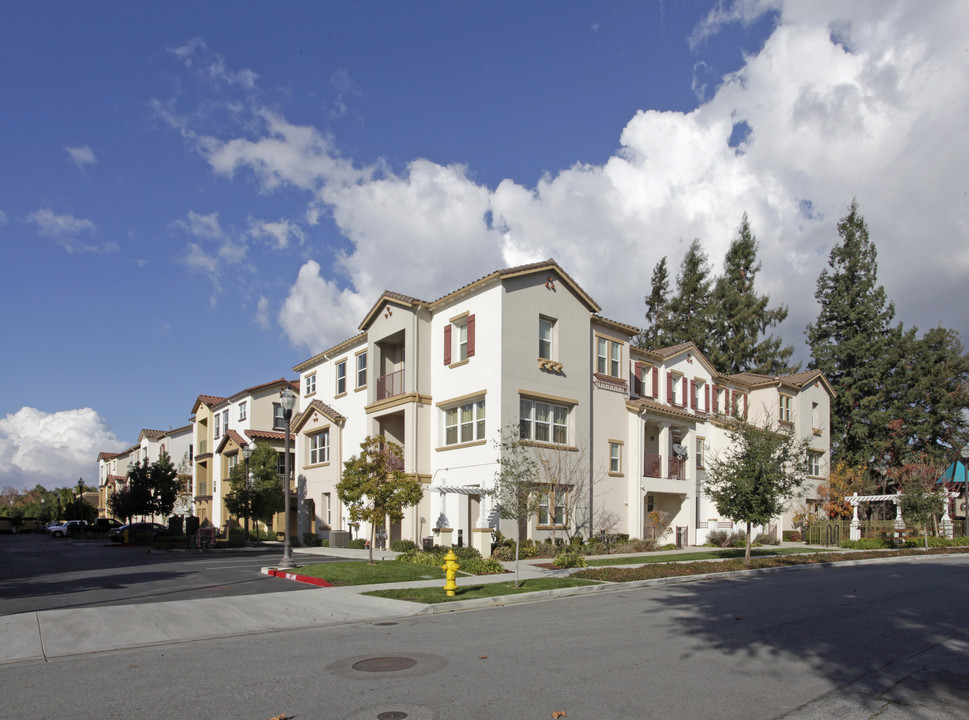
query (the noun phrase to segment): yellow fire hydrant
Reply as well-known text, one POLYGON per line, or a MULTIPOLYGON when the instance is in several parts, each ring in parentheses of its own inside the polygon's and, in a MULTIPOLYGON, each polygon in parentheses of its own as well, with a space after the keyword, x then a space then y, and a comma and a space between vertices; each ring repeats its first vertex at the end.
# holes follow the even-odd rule
POLYGON ((445 557, 445 563, 440 567, 445 571, 446 579, 446 583, 444 587, 447 596, 451 597, 455 596, 455 590, 457 589, 456 580, 456 571, 461 567, 457 561, 457 557, 452 550, 449 550, 445 557))

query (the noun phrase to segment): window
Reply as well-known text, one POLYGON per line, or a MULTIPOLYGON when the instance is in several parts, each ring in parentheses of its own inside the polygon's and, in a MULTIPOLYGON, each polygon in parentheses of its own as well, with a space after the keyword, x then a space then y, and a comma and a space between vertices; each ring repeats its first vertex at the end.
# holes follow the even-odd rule
POLYGON ((338 396, 342 395, 346 393, 346 381, 347 361, 344 359, 336 364, 336 390, 335 394, 338 396))
POLYGON ((484 399, 445 409, 445 445, 453 445, 485 439, 485 402, 484 399))
POLYGON ((520 402, 520 435, 523 440, 559 444, 568 444, 568 423, 569 407, 552 403, 522 398, 520 402))
POLYGON ((220 423, 221 413, 214 413, 214 438, 218 438, 221 437, 221 432, 220 423))
POLYGON ((273 430, 284 430, 286 425, 282 404, 273 402, 273 430))
POLYGON ((240 422, 247 420, 247 401, 242 401, 239 405, 239 414, 238 418, 240 422))
POLYGON ((610 459, 610 474, 622 474, 622 457, 621 453, 622 449, 622 443, 617 441, 609 441, 610 459))
POLYGON ((821 477, 821 466, 823 453, 812 451, 808 453, 808 466, 807 475, 814 477, 821 477))
POLYGON ((231 476, 232 469, 239 463, 239 459, 237 454, 227 455, 227 477, 231 476))
POLYGON ((321 517, 327 528, 332 528, 331 507, 331 497, 330 493, 322 493, 321 501, 321 517))
POLYGON ((781 394, 779 396, 779 421, 782 423, 792 423, 792 402, 793 398, 789 395, 781 394))
POLYGON ((681 390, 681 384, 682 376, 672 373, 668 373, 667 378, 668 401, 670 405, 681 405, 685 404, 685 397, 681 390))
POLYGON ((229 409, 225 409, 223 412, 223 434, 228 433, 229 429, 229 409))
POLYGON ((566 513, 568 494, 568 489, 560 486, 548 486, 543 490, 539 492, 538 503, 538 527, 564 527, 566 523, 566 513))
POLYGON ((621 377, 621 352, 622 344, 605 338, 599 337, 597 340, 597 373, 614 377, 621 377))
POLYGON ((309 445, 309 465, 317 464, 329 462, 329 431, 325 430, 314 434, 308 437, 309 445))
MULTIPOLYGON (((285 476, 285 452, 277 452, 277 474, 281 477, 285 476)), ((289 453, 290 461, 290 465, 291 475, 294 468, 294 453, 289 453)))
POLYGON ((696 465, 697 469, 701 469, 705 468, 705 453, 704 455, 705 443, 704 438, 700 437, 696 437, 696 450, 695 454, 696 460, 696 465))
POLYGON ((812 430, 815 435, 820 435, 821 431, 819 423, 819 406, 817 402, 812 402, 811 415, 812 430))
POLYGON ((306 376, 304 382, 305 386, 304 390, 304 394, 309 395, 315 394, 316 390, 316 373, 306 376))
POLYGON ((700 379, 691 380, 691 404, 694 411, 701 412, 709 412, 709 389, 706 385, 705 381, 700 379))
POLYGON ((365 387, 367 383, 367 352, 365 351, 356 355, 356 383, 355 388, 358 389, 365 387))
POLYGON ((475 315, 466 313, 450 319, 444 328, 444 365, 450 365, 464 362, 475 355, 475 315))
POLYGON ((553 338, 555 326, 555 320, 547 317, 539 317, 539 353, 538 357, 544 359, 553 359, 553 338))

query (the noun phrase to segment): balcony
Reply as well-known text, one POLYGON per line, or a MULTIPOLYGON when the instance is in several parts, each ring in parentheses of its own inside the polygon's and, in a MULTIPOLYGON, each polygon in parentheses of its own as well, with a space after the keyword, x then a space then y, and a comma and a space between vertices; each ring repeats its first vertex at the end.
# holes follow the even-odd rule
POLYGON ((375 400, 379 401, 403 394, 404 371, 402 369, 377 378, 376 395, 375 400))
POLYGON ((679 480, 684 480, 686 475, 685 466, 685 461, 672 457, 668 459, 668 473, 663 475, 662 468, 662 457, 658 454, 646 453, 644 459, 644 477, 661 478, 667 478, 679 480))

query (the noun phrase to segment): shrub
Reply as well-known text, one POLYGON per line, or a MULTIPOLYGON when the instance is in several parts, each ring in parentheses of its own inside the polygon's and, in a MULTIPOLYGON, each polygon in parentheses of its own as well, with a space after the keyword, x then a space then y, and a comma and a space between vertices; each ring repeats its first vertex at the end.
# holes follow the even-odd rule
POLYGON ((847 549, 874 550, 874 549, 893 548, 892 540, 888 538, 864 538, 859 540, 850 540, 842 541, 840 546, 847 549))
POLYGON ((361 538, 355 538, 357 539, 350 540, 348 546, 349 549, 366 549, 366 545, 367 541, 361 538))
MULTIPOLYGON (((519 559, 526 559, 540 557, 554 557, 554 548, 550 545, 541 544, 537 546, 529 540, 524 540, 521 544, 519 555, 519 559)), ((493 558, 502 561, 513 561, 515 558, 515 543, 512 541, 496 548, 492 555, 493 558)))
POLYGON ((329 547, 329 540, 328 538, 326 539, 320 539, 320 547, 329 547))
POLYGON ((459 560, 460 570, 476 575, 496 574, 500 574, 505 572, 503 565, 497 560, 493 558, 483 558, 479 556, 463 560, 459 560))
POLYGON ((754 544, 765 545, 779 545, 779 542, 775 534, 759 533, 754 539, 754 544))
POLYGON ((552 564, 557 568, 580 568, 589 566, 586 560, 582 555, 572 552, 564 552, 555 557, 552 564))
POLYGON ((747 543, 747 536, 745 531, 734 531, 728 538, 728 543, 727 547, 740 548, 745 548, 747 543))
POLYGON ((321 547, 323 542, 322 538, 317 537, 315 533, 309 532, 305 532, 302 534, 303 540, 303 544, 308 547, 321 547))
POLYGON ((801 532, 797 531, 783 531, 783 542, 802 542, 803 538, 801 532))
POLYGON ((404 553, 416 549, 416 545, 413 541, 404 539, 391 541, 390 549, 395 552, 404 553))
POLYGON ((677 546, 673 543, 669 543, 661 547, 660 549, 665 551, 672 550, 676 550, 677 546))
POLYGON ((706 545, 710 545, 716 547, 726 547, 728 544, 729 533, 724 530, 714 530, 709 532, 708 531, 706 545))
MULTIPOLYGON (((969 544, 969 539, 962 537, 944 538, 946 537, 928 537, 928 547, 948 547, 963 546, 969 544)), ((924 547, 925 543, 923 538, 911 538, 905 540, 904 546, 908 548, 913 548, 924 547)))
POLYGON ((629 539, 627 534, 627 539, 613 543, 610 548, 610 552, 619 554, 647 552, 656 550, 656 540, 651 540, 629 539))

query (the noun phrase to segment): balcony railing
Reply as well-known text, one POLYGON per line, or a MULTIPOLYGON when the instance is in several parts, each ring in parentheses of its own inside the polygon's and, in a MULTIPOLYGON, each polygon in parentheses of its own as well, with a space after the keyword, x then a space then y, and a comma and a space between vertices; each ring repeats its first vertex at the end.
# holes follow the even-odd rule
POLYGON ((396 396, 403 393, 404 370, 402 369, 377 378, 376 399, 378 401, 396 396))
POLYGON ((665 478, 682 480, 685 479, 685 461, 672 457, 669 458, 668 469, 668 473, 664 475, 662 471, 662 457, 658 454, 646 453, 644 460, 644 477, 665 478))

